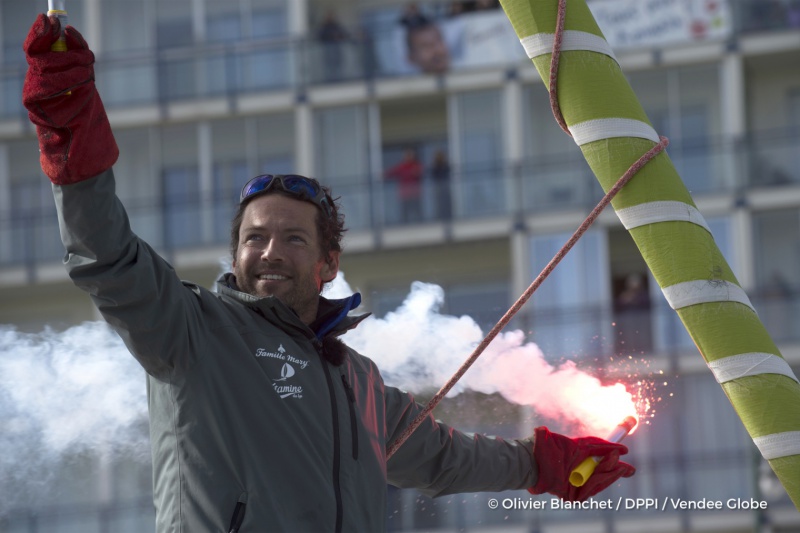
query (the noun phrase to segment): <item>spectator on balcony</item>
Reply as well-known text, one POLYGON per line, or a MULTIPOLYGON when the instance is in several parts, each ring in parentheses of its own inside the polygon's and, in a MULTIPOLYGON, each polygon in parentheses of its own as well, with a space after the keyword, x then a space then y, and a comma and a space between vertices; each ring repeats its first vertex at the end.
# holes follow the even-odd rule
POLYGON ((641 309, 649 307, 650 303, 649 296, 646 289, 644 281, 644 275, 638 272, 629 274, 625 279, 624 289, 619 295, 617 299, 618 306, 623 309, 641 309))
POLYGON ((418 27, 425 26, 431 23, 431 20, 424 14, 419 9, 417 2, 411 2, 407 4, 399 21, 400 24, 405 27, 407 31, 418 27))
POLYGON ((417 152, 413 147, 405 148, 403 159, 398 163, 386 171, 386 178, 397 182, 397 194, 401 209, 401 220, 404 224, 420 221, 422 217, 421 201, 423 166, 417 156, 417 152))
POLYGON ((344 78, 343 65, 344 47, 346 42, 351 40, 351 36, 340 22, 335 11, 331 9, 327 11, 321 24, 318 29, 317 35, 323 49, 323 69, 326 81, 335 81, 344 78))
POLYGON ((618 333, 617 338, 617 346, 618 352, 631 353, 640 353, 650 350, 651 346, 650 307, 650 299, 646 283, 646 278, 644 274, 637 272, 626 275, 623 288, 616 298, 617 324, 618 333))
POLYGON ((787 21, 787 17, 786 8, 780 0, 758 0, 751 5, 751 16, 748 21, 748 29, 759 30, 767 30, 786 27, 787 21))
POLYGON ((498 0, 475 0, 475 11, 495 9, 500 7, 498 0))
POLYGON ((457 17, 465 12, 465 6, 463 1, 459 0, 454 0, 449 3, 447 15, 449 17, 457 17))
POLYGON ((438 150, 435 154, 433 163, 431 167, 431 177, 435 194, 437 216, 442 220, 449 220, 452 218, 451 195, 450 187, 451 169, 446 153, 442 150, 438 150))

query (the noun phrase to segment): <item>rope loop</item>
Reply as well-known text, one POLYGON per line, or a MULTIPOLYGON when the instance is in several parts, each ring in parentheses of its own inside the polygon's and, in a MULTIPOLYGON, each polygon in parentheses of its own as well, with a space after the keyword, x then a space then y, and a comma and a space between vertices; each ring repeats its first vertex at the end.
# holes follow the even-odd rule
POLYGON ((572 137, 572 133, 569 130, 560 108, 557 91, 558 81, 558 73, 561 49, 562 48, 566 10, 566 0, 559 0, 555 32, 551 57, 549 81, 549 98, 551 109, 556 121, 563 131, 572 137))

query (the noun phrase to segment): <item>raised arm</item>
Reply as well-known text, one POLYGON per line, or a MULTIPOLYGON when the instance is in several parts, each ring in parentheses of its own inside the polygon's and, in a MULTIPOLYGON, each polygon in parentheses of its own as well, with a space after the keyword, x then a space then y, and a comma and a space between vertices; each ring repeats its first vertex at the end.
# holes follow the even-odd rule
POLYGON ((103 105, 94 83, 94 56, 80 33, 69 25, 64 32, 67 51, 51 51, 61 32, 58 20, 39 14, 23 46, 29 66, 23 89, 23 102, 37 131, 42 169, 52 182, 58 213, 62 240, 66 248, 65 265, 75 284, 89 293, 105 318, 118 332, 134 355, 149 373, 158 377, 167 376, 177 368, 190 364, 191 353, 186 334, 196 312, 197 288, 182 284, 171 267, 131 231, 126 213, 115 193, 115 184, 111 166, 116 162, 119 152, 103 105))

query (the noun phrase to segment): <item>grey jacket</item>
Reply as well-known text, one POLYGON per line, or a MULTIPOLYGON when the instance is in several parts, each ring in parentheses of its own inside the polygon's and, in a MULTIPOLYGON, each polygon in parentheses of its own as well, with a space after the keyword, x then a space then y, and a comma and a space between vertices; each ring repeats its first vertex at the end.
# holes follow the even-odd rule
POLYGON ((219 280, 216 293, 178 279, 172 267, 131 231, 125 210, 116 196, 112 170, 83 182, 54 188, 68 272, 75 283, 90 294, 98 308, 148 374, 147 378, 157 531, 161 532, 382 531, 386 525, 386 483, 401 487, 415 487, 432 496, 461 492, 527 488, 537 481, 529 441, 510 441, 458 432, 429 417, 388 463, 385 448, 421 409, 409 394, 385 385, 375 364, 335 339, 363 318, 346 316, 358 299, 321 300, 317 333, 303 323, 293 311, 274 298, 257 298, 233 289, 226 276, 219 280), (345 362, 335 366, 326 359, 324 346, 341 347, 345 362))

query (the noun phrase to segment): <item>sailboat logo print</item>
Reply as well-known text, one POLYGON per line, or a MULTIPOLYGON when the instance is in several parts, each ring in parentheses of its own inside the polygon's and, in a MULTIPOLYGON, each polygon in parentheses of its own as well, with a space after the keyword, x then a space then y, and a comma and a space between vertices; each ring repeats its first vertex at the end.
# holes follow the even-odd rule
POLYGON ((288 363, 284 363, 281 369, 281 377, 274 381, 284 381, 294 376, 295 372, 294 368, 288 363))

